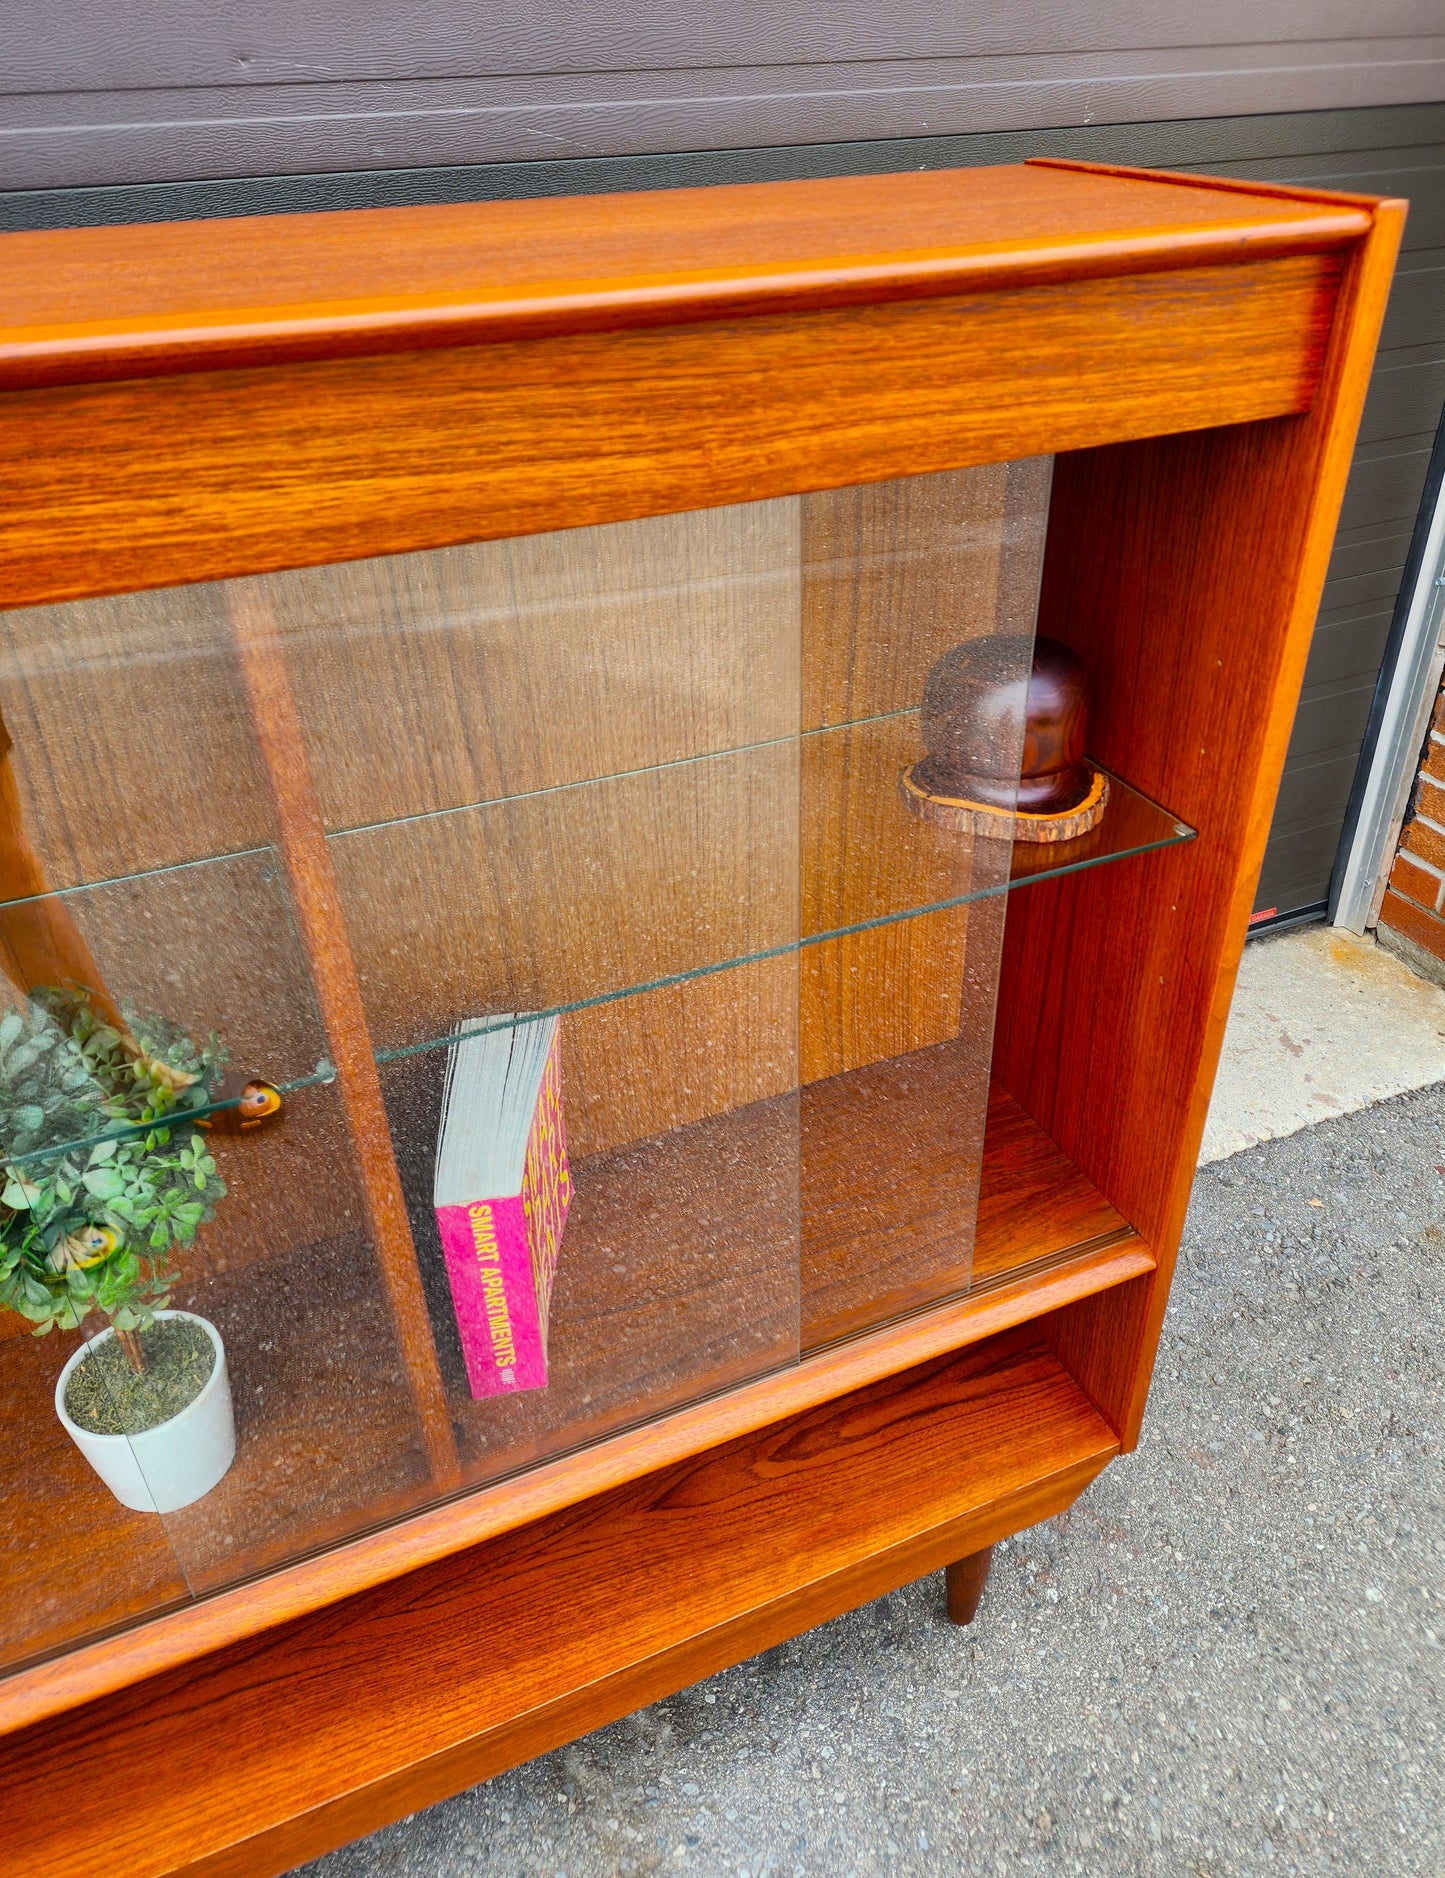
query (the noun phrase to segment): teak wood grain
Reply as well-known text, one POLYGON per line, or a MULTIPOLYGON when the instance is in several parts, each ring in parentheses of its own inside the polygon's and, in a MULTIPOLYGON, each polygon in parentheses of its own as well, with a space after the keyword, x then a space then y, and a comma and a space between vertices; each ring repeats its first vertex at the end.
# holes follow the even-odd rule
POLYGON ((796 735, 798 727, 800 499, 788 496, 768 503, 658 516, 604 528, 566 527, 544 534, 289 571, 267 581, 328 834, 593 782, 796 735))
POLYGON ((0 1492, 10 1541, 0 1552, 0 1609, 5 1613, 0 1666, 63 1649, 99 1632, 191 1603, 190 1590, 159 1520, 125 1510, 100 1484, 55 1415, 36 1411, 50 1403, 60 1370, 75 1348, 71 1337, 33 1338, 25 1321, 8 1313, 17 1333, 0 1343, 0 1415, 6 1428, 28 1428, 27 1441, 8 1440, 0 1449, 0 1492))
POLYGON ((14 742, 13 760, 26 826, 56 888, 120 878, 180 862, 256 850, 275 839, 269 796, 220 588, 195 584, 156 594, 117 595, 58 609, 25 607, 0 611, 0 699, 14 742), (95 734, 96 725, 127 725, 129 735, 95 734))
POLYGON ((1075 647, 1094 675, 1097 704, 1092 750, 1201 830, 1199 840, 1151 859, 1032 887, 1010 905, 994 1070, 1034 1117, 1144 1234, 1161 1261, 1154 1277, 1061 1319, 1056 1343, 1130 1447, 1136 1443, 1219 1050, 1404 216, 1403 203, 1380 202, 1369 238, 1350 259, 1320 390, 1308 415, 1079 453, 1059 459, 1038 629, 1075 647))
POLYGON ((276 1873, 314 1852, 623 1712, 664 1689, 721 1666, 1067 1505, 1117 1449, 1115 1437, 1036 1332, 1012 1332, 788 1419, 370 1592, 330 1612, 223 1655, 201 1687, 183 1670, 7 1742, 7 1830, 21 1854, 12 1872, 89 1875, 101 1845, 117 1870, 276 1873), (184 1809, 119 1809, 101 1777, 120 1732, 188 1798, 184 1809), (44 1777, 62 1741, 72 1791, 65 1808, 52 1805, 44 1777), (568 1621, 556 1621, 557 1583, 569 1585, 568 1621))
POLYGON ((1128 1236, 1129 1224, 1077 1171, 1004 1092, 988 1088, 987 1071, 969 1039, 959 1038, 807 1086, 801 1099, 801 1342, 808 1351, 929 1305, 1037 1259, 1047 1244, 1081 1247, 1128 1236))
MULTIPOLYGON (((26 1871, 148 1871, 277 1871, 1059 1509, 1138 1429, 1220 1032, 1401 221, 1401 206, 1243 190, 1041 167, 1024 183, 955 179, 969 261, 874 238, 865 255, 807 233, 786 281, 764 235, 753 272, 703 259, 610 289, 539 267, 461 305, 453 276, 400 306, 369 258, 356 274, 363 303, 257 301, 242 277, 254 229, 196 270, 202 309, 164 279, 164 245, 128 244, 118 301, 58 332, 42 293, 10 366, 31 385, 6 394, 7 506, 0 520, 0 604, 20 605, 777 497, 1060 450, 1040 625, 1085 654, 1102 700, 1094 752, 1202 828, 1196 845, 1028 891, 1011 912, 995 1062, 1020 1114, 1023 1160, 1070 1183, 1004 1232, 1022 1250, 1081 1206, 1106 1228, 1055 1269, 1003 1264, 993 1286, 240 1587, 20 1672, 0 1693, 18 1795, 5 1820, 26 1871), (107 1773, 126 1757, 164 1760, 176 1803, 160 1817, 116 1819, 107 1773), (558 1561, 580 1623, 555 1623, 558 1561), (73 1804, 54 1806, 45 1778, 63 1763, 73 1804), (1107 199, 1116 223, 1079 223, 1107 199)), ((26 267, 51 266, 81 316, 92 313, 99 242, 26 251, 26 267)), ((321 867, 313 959, 341 926, 321 867)), ((314 797, 306 798, 307 854, 326 853, 314 797)), ((902 196, 861 191, 866 217, 902 196)))
MULTIPOLYGON (((961 471, 810 493, 800 499, 802 729, 809 731, 918 707, 931 665, 954 643, 996 629, 1011 484, 1023 485, 1033 499, 1027 505, 1041 550, 1047 506, 1047 466, 999 462, 961 471)), ((1021 545, 1036 582, 1039 570, 1027 540, 1021 545)))
POLYGON ((0 385, 60 382, 524 336, 826 307, 959 291, 968 286, 1076 279, 1345 245, 1369 226, 1366 204, 1320 194, 1298 207, 1303 192, 1238 186, 1229 200, 1197 180, 1081 166, 1062 189, 1055 175, 1029 168, 920 173, 529 201, 110 228, 100 244, 88 230, 0 236, 0 385))
POLYGON ((0 510, 0 607, 72 598, 742 502, 1303 411, 1311 405, 1342 263, 1333 251, 918 301, 306 363, 15 391, 5 396, 4 506, 0 510))

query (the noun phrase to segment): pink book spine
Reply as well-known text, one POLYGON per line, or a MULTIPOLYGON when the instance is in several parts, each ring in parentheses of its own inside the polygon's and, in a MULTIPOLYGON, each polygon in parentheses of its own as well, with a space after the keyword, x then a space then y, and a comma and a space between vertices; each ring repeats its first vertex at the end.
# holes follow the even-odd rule
POLYGON ((561 1038, 560 1025, 554 1036, 542 1080, 524 1165, 522 1201, 526 1219, 545 1354, 551 1300, 561 1241, 572 1193, 562 1106, 561 1038))
POLYGON ((547 1386, 545 1320, 541 1311, 522 1195, 435 1208, 472 1396, 476 1397, 513 1393, 547 1386))

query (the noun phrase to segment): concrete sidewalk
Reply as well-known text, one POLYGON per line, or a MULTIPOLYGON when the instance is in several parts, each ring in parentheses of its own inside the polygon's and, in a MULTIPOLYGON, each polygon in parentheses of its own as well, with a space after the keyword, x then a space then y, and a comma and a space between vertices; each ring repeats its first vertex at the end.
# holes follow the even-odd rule
POLYGON ((1412 973, 1400 960, 1370 939, 1321 924, 1258 940, 1246 947, 1236 986, 1200 1158, 1209 1163, 1265 1140, 1279 1138, 1331 1115, 1353 1112, 1398 1094, 1445 1080, 1445 990, 1412 973))

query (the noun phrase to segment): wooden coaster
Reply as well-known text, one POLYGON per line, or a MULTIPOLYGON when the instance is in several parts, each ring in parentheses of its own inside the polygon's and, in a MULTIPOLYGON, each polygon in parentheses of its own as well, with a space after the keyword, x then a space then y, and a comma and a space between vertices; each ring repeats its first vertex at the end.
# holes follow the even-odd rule
POLYGON ((1081 802, 1067 811, 1052 813, 1006 810, 960 798, 931 795, 914 781, 912 764, 902 771, 899 778, 899 791, 911 813, 938 826, 987 838, 1032 843, 1055 843, 1073 840, 1094 828, 1101 820, 1108 802, 1109 782, 1104 772, 1094 768, 1089 791, 1081 802))

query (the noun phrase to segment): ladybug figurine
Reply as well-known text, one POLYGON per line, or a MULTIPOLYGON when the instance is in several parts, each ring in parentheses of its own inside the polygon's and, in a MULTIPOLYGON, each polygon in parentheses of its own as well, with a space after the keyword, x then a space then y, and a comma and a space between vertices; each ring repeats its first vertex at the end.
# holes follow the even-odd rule
POLYGON ((283 1109, 282 1095, 269 1081, 254 1077, 244 1078, 232 1071, 210 1090, 210 1101, 220 1105, 196 1124, 220 1135, 233 1135, 250 1132, 277 1117, 283 1109))

